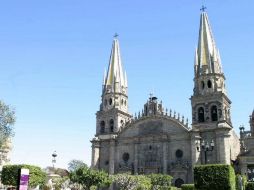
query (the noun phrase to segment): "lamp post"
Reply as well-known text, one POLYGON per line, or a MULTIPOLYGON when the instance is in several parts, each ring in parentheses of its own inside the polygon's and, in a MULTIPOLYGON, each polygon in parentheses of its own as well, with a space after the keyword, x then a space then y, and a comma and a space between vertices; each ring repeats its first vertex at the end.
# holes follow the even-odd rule
POLYGON ((52 159, 53 169, 55 168, 56 159, 57 155, 56 151, 54 151, 52 155, 52 159))
POLYGON ((214 149, 214 145, 215 146, 214 142, 212 139, 210 143, 208 141, 204 141, 204 140, 205 139, 201 140, 201 145, 198 140, 196 143, 196 147, 198 152, 204 152, 205 158, 205 164, 207 164, 207 152, 211 151, 211 153, 214 149))

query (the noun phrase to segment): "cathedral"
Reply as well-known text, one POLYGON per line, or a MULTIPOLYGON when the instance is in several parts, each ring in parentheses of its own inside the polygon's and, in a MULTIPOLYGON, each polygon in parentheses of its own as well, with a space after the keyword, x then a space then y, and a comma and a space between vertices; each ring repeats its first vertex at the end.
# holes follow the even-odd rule
POLYGON ((203 9, 200 16, 200 24, 198 42, 197 48, 195 52, 194 73, 194 86, 193 93, 190 98, 192 110, 192 119, 191 124, 182 116, 164 108, 161 101, 156 97, 151 95, 145 104, 143 110, 133 117, 128 110, 128 91, 127 74, 124 69, 121 61, 119 41, 116 37, 114 38, 107 72, 104 77, 100 108, 96 115, 96 132, 95 136, 92 140, 92 156, 91 167, 95 169, 102 169, 111 174, 121 173, 140 174, 161 173, 173 176, 173 184, 178 187, 184 183, 193 183, 193 169, 196 164, 230 164, 238 159, 238 165, 242 173, 248 172, 248 159, 245 157, 251 153, 254 165, 254 151, 249 151, 248 146, 254 148, 254 112, 251 120, 252 124, 251 132, 246 132, 242 128, 240 141, 233 128, 231 121, 230 107, 231 103, 229 96, 227 94, 225 76, 222 69, 220 55, 218 51, 208 18, 207 12, 203 9))

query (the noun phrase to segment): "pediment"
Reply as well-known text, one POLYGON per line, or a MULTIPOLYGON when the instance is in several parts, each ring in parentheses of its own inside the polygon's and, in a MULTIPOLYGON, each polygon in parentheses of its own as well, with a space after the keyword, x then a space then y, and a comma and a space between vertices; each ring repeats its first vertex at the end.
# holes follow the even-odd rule
POLYGON ((189 129, 187 128, 182 124, 176 120, 160 117, 149 117, 144 119, 143 119, 133 123, 131 123, 119 133, 118 137, 136 137, 154 135, 171 135, 188 133, 189 129))

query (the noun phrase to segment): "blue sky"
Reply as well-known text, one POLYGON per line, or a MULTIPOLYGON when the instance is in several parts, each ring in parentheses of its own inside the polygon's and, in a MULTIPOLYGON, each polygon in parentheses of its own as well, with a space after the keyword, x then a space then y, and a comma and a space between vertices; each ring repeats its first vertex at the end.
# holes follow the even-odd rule
MULTIPOLYGON (((193 86, 193 74, 194 50, 197 43, 201 0, 161 0, 157 1, 133 0, 126 1, 122 0, 93 1, 77 0, 11 0, 0 2, 0 98, 7 103, 15 107, 17 119, 11 159, 13 163, 21 163, 34 164, 43 167, 51 165, 51 155, 55 149, 58 153, 57 166, 65 168, 71 159, 81 159, 90 165, 91 153, 91 145, 89 140, 93 138, 95 131, 95 114, 99 107, 100 101, 103 72, 107 68, 113 36, 116 31, 119 35, 122 58, 128 76, 129 94, 129 108, 131 113, 138 112, 146 101, 150 92, 154 92, 157 97, 163 101, 164 107, 171 108, 191 119, 191 106, 189 98, 192 94, 193 86)), ((239 125, 243 124, 248 128, 248 118, 254 107, 254 90, 253 79, 254 65, 253 61, 254 41, 253 9, 254 5, 253 0, 237 1, 206 0, 205 3, 217 45, 220 51, 229 96, 232 101, 232 120, 237 133, 239 125)))

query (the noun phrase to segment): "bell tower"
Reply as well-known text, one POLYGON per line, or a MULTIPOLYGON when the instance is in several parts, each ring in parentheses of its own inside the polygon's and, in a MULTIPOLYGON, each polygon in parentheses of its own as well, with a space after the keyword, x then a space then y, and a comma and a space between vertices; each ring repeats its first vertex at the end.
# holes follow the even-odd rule
POLYGON ((230 106, 231 102, 227 94, 225 83, 225 76, 222 70, 221 61, 219 51, 216 46, 215 40, 213 36, 207 13, 204 6, 201 10, 199 33, 198 42, 198 46, 195 51, 194 68, 194 85, 193 94, 190 99, 192 106, 192 154, 193 164, 214 163, 230 164, 231 159, 233 160, 238 151, 236 146, 233 144, 238 142, 232 126, 230 112, 230 106), (202 142, 210 143, 213 142, 213 151, 207 152, 198 151, 197 147, 202 142))
POLYGON ((231 102, 227 95, 225 84, 225 78, 224 74, 222 70, 221 61, 219 51, 216 46, 215 42, 209 22, 207 13, 203 10, 201 14, 200 21, 199 36, 198 43, 198 47, 195 52, 194 77, 194 85, 193 96, 191 97, 192 107, 192 116, 193 128, 196 129, 214 128, 223 127, 232 128, 230 112, 230 106, 231 102))
POLYGON ((126 73, 123 68, 120 52, 119 41, 117 38, 117 35, 114 35, 113 43, 107 72, 104 73, 100 109, 97 113, 96 135, 112 134, 118 132, 119 128, 125 124, 131 117, 128 111, 128 99, 127 88, 128 90, 127 81, 127 77, 126 73))

